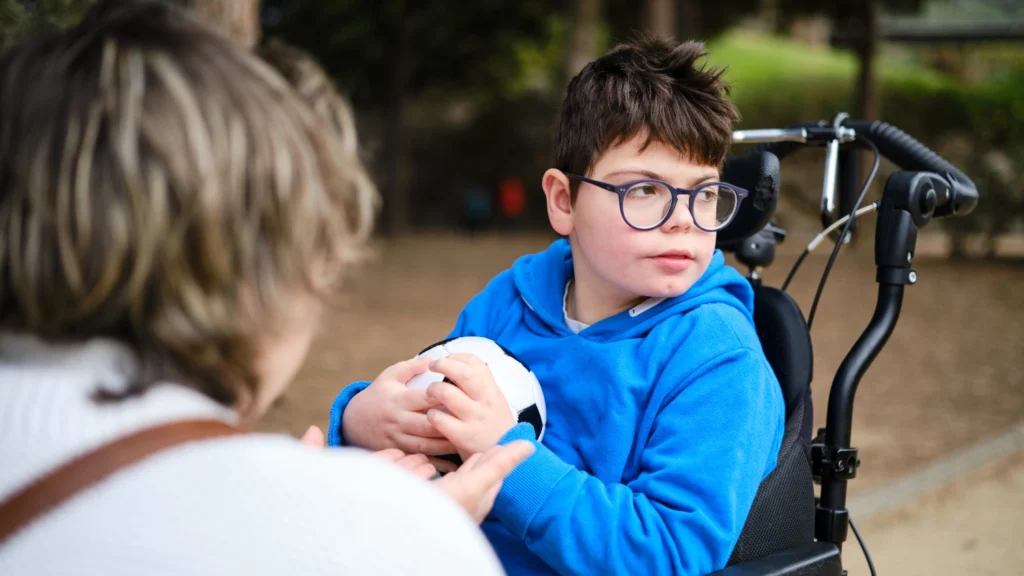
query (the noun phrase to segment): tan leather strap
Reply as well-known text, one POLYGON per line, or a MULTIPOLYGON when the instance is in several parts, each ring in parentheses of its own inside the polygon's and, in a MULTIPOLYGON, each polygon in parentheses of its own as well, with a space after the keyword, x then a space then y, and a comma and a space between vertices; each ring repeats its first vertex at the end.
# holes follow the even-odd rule
POLYGON ((195 440, 241 434, 240 430, 221 420, 188 420, 168 423, 148 428, 101 446, 67 463, 25 487, 0 504, 0 547, 12 535, 32 522, 89 487, 157 452, 195 440))

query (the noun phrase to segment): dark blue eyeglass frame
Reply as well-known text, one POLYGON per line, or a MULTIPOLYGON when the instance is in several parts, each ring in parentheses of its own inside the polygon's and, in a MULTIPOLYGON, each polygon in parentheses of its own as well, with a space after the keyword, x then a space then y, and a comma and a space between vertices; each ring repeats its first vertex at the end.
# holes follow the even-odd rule
POLYGON ((663 181, 652 179, 644 179, 632 181, 621 185, 615 185, 574 174, 566 174, 567 177, 581 181, 615 193, 619 196, 620 213, 625 223, 635 230, 646 231, 657 229, 670 219, 676 207, 679 195, 687 195, 689 199, 687 206, 694 225, 705 232, 715 232, 723 229, 734 219, 742 202, 749 194, 748 190, 723 182, 708 182, 691 189, 674 187, 663 181), (634 187, 644 183, 659 184, 666 187, 671 193, 671 201, 668 209, 660 221, 655 225, 644 227, 636 226, 626 218, 624 205, 627 192, 634 187), (708 187, 726 188, 734 192, 738 197, 731 213, 719 226, 712 228, 706 228, 698 222, 694 212, 695 201, 697 192, 708 187))

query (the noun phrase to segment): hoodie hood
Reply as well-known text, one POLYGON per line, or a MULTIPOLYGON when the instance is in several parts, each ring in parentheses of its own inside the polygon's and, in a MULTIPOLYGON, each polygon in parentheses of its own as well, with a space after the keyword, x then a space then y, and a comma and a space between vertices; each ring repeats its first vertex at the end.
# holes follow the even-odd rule
MULTIPOLYGON (((643 336, 668 316, 684 314, 701 305, 712 303, 729 305, 742 312, 749 320, 753 318, 753 291, 748 281, 735 269, 726 265, 723 253, 716 249, 706 270, 691 288, 679 296, 659 300, 653 299, 644 304, 602 320, 580 332, 579 337, 600 341, 610 341, 643 336)), ((535 332, 561 336, 572 333, 565 324, 563 311, 565 287, 574 274, 571 248, 567 239, 559 239, 543 252, 520 257, 512 267, 513 282, 529 311, 526 315, 527 324, 535 332)))

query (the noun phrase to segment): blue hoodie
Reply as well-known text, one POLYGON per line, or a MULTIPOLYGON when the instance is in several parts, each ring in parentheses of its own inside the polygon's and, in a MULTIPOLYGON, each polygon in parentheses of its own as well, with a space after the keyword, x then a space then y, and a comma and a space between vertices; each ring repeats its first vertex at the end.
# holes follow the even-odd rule
MULTIPOLYGON (((503 344, 535 372, 544 390, 549 418, 542 445, 505 480, 490 517, 481 525, 509 574, 704 574, 724 567, 736 543, 761 480, 774 469, 784 429, 784 405, 779 385, 760 347, 752 319, 753 296, 749 283, 716 252, 702 278, 684 294, 641 311, 626 311, 603 320, 575 334, 564 323, 563 309, 565 287, 573 272, 569 243, 560 239, 542 253, 522 257, 467 304, 450 336, 485 336, 503 344)), ((332 408, 329 443, 341 445, 341 417, 349 399, 369 384, 361 381, 341 391, 332 408)), ((531 426, 520 423, 500 441, 535 440, 531 426)))

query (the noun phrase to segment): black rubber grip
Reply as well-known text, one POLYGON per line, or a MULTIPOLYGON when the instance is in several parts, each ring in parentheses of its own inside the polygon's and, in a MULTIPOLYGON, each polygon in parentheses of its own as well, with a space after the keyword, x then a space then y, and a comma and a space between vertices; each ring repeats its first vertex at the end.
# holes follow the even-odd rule
POLYGON ((905 132, 887 123, 878 121, 847 121, 843 125, 854 129, 857 133, 866 137, 876 145, 881 154, 905 170, 926 171, 938 174, 949 180, 951 191, 950 201, 935 209, 935 216, 966 215, 974 210, 978 201, 978 194, 976 186, 963 172, 905 132))

